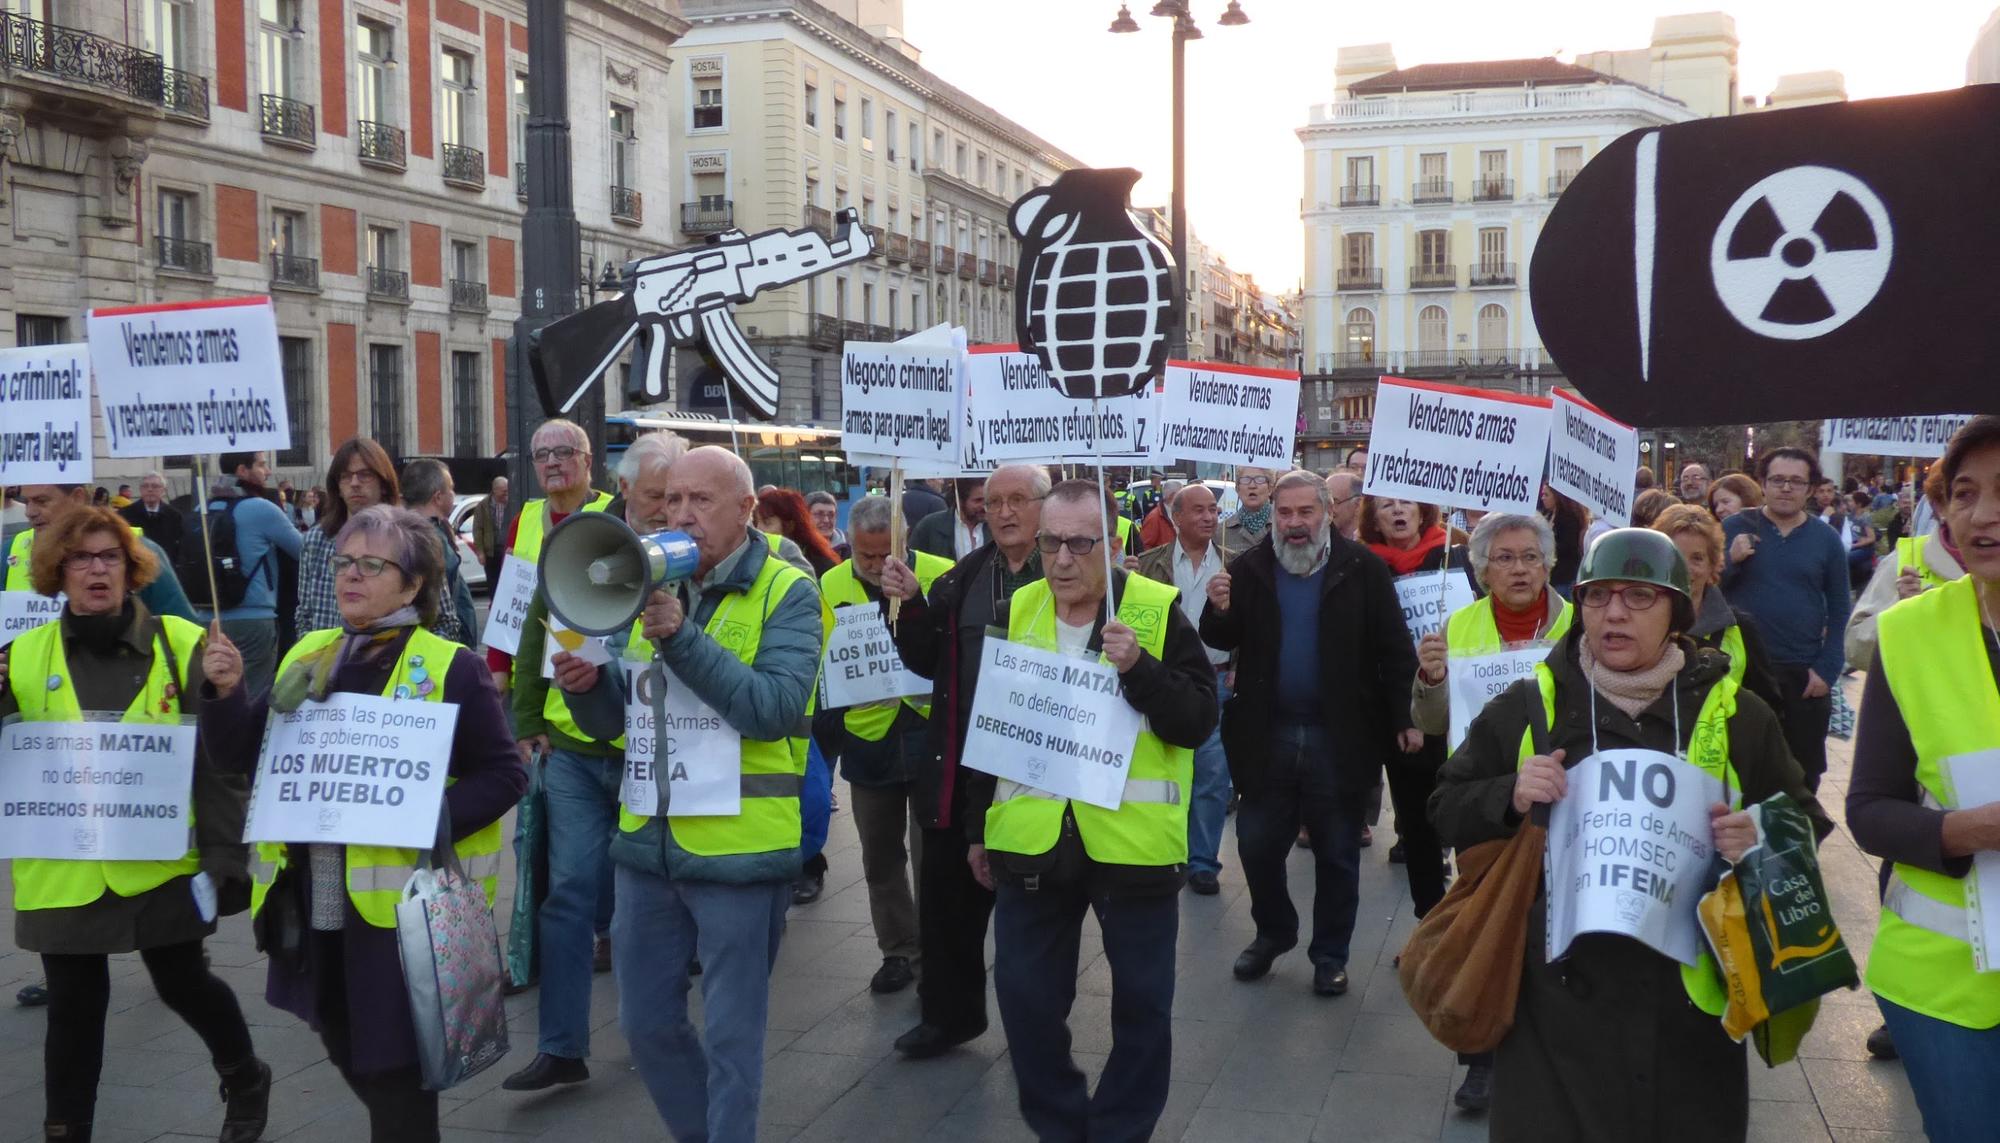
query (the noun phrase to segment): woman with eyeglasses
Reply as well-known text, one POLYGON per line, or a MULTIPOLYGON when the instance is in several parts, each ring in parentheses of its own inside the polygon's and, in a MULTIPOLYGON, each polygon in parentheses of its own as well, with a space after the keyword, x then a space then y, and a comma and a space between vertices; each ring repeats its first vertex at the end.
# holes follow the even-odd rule
POLYGON ((321 496, 316 526, 306 531, 299 556, 298 600, 293 629, 300 634, 338 627, 342 620, 330 567, 335 551, 334 539, 354 514, 374 505, 399 503, 400 486, 389 454, 372 438, 350 438, 336 450, 329 465, 325 488, 321 496))
MULTIPOLYGON (((91 1140, 110 996, 109 955, 137 952, 161 1001, 198 1033, 220 1078, 225 1108, 221 1143, 255 1143, 266 1123, 272 1072, 253 1052, 252 1039, 234 992, 208 969, 202 942, 216 930, 217 892, 247 882, 241 840, 244 806, 241 792, 214 769, 206 739, 194 745, 192 785, 184 792, 161 791, 193 819, 186 852, 170 860, 99 861, 17 858, 11 864, 16 946, 41 957, 49 1000, 44 1049, 45 1140, 91 1140)), ((134 593, 160 573, 158 564, 127 522, 109 508, 76 506, 40 530, 29 573, 34 591, 67 598, 60 618, 22 633, 0 656, 0 717, 71 724, 99 711, 124 723, 177 723, 200 702, 204 629, 181 618, 153 615, 134 593)))
MULTIPOLYGON (((306 633, 284 658, 270 693, 251 695, 242 684, 242 657, 226 639, 212 640, 203 663, 215 696, 203 706, 201 727, 218 758, 235 759, 246 772, 255 769, 267 716, 342 692, 457 705, 443 813, 465 873, 483 882, 490 907, 497 885, 501 846, 500 820, 528 786, 499 695, 478 655, 425 629, 438 618, 444 567, 441 541, 430 521, 406 509, 374 504, 352 514, 338 531, 326 570, 340 615, 337 627, 306 633)), ((439 1137, 437 1092, 423 1090, 412 1016, 400 962, 394 908, 419 857, 416 850, 320 843, 258 844, 251 910, 268 961, 267 1002, 304 1020, 318 1032, 335 1068, 368 1109, 373 1143, 434 1143, 439 1137)))
MULTIPOLYGON (((1786 792, 1812 817, 1821 837, 1832 828, 1790 755, 1772 708, 1730 678, 1727 659, 1685 637, 1696 617, 1686 561, 1669 537, 1646 529, 1617 529, 1600 538, 1584 557, 1575 589, 1581 624, 1571 628, 1541 667, 1488 703, 1440 774, 1430 813, 1446 841, 1461 848, 1511 836, 1536 808, 1565 797, 1569 766, 1603 750, 1636 749, 1672 753, 1723 783, 1729 800, 1708 807, 1713 849, 1732 863, 1755 843, 1755 825, 1742 808, 1786 792)), ((1539 885, 1525 925, 1527 946, 1513 1025, 1495 1052, 1490 1138, 1499 1142, 1744 1140, 1749 1129, 1745 1048, 1722 1031, 1724 992, 1720 975, 1706 955, 1691 969, 1631 937, 1600 933, 1578 935, 1560 960, 1549 962, 1545 937, 1547 897, 1568 887, 1539 885)), ((1674 905, 1692 912, 1697 902, 1690 896, 1674 905)))
POLYGON ((1776 709, 1781 708, 1781 694, 1764 641, 1750 615, 1733 607, 1724 597, 1720 585, 1725 548, 1723 527, 1707 510, 1693 504, 1678 504, 1663 510, 1650 526, 1670 538, 1681 552, 1689 568, 1691 597, 1696 618, 1686 634, 1699 645, 1729 655, 1731 676, 1776 709))

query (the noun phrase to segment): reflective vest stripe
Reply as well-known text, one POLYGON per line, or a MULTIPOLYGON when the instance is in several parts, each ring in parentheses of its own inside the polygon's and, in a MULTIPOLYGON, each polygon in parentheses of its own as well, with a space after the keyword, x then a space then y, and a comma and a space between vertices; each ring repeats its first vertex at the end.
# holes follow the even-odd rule
MULTIPOLYGON (((1128 779, 1123 788, 1121 803, 1151 803, 1177 805, 1183 801, 1180 783, 1169 780, 1128 779)), ((1003 779, 998 782, 994 799, 996 804, 1016 797, 1035 797, 1058 801, 1066 800, 1062 796, 1003 779)))
POLYGON ((1971 934, 1970 914, 1966 908, 1935 900, 1916 890, 1898 875, 1892 872, 1882 903, 1884 908, 1891 911, 1905 923, 1938 935, 1969 945, 1971 934))

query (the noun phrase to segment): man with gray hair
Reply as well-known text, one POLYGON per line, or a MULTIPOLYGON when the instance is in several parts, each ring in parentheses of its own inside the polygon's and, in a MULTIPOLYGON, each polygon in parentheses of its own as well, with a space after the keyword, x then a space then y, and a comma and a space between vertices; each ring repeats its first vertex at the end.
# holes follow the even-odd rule
MULTIPOLYGON (((529 457, 546 497, 527 501, 510 526, 506 539, 506 552, 532 565, 537 564, 545 535, 569 515, 579 511, 605 511, 613 498, 612 494, 591 488, 592 454, 590 439, 576 422, 554 417, 538 426, 529 443, 529 457)), ((488 648, 488 665, 504 692, 512 660, 503 652, 488 648)))
POLYGON ((1417 665, 1389 567, 1363 546, 1332 533, 1330 491, 1319 477, 1297 469, 1275 481, 1270 543, 1255 546, 1210 580, 1199 632, 1205 645, 1237 655, 1235 689, 1223 721, 1223 739, 1241 801, 1238 817, 1239 858, 1248 883, 1257 935, 1233 966, 1239 981, 1266 975, 1277 957, 1297 944, 1299 920, 1286 886, 1285 862, 1303 823, 1309 835, 1317 875, 1310 954, 1315 994, 1334 997, 1348 991, 1346 967, 1357 908, 1360 839, 1369 796, 1381 767, 1423 745, 1403 700, 1417 665))
MULTIPOLYGON (((926 757, 930 704, 917 695, 843 707, 823 707, 814 717, 814 738, 831 763, 837 763, 848 781, 873 925, 883 961, 870 983, 871 991, 880 994, 899 992, 913 982, 921 948, 917 909, 908 869, 923 860, 919 829, 922 816, 915 779, 926 757)), ((882 598, 881 579, 893 543, 893 509, 887 497, 864 497, 849 512, 852 558, 828 570, 820 580, 829 628, 840 611, 853 607, 876 608, 882 598)), ((913 548, 911 555, 919 589, 928 591, 937 578, 953 567, 949 560, 913 548)))
POLYGON ((1362 506, 1362 477, 1352 469, 1342 468, 1333 471, 1326 478, 1334 530, 1345 539, 1358 541, 1362 506))
POLYGON ((1042 504, 1053 486, 1046 468, 1012 463, 998 468, 985 483, 985 511, 990 540, 924 588, 914 570, 893 557, 885 562, 881 585, 884 596, 904 601, 893 635, 906 668, 934 682, 926 762, 916 776, 923 834, 919 879, 919 916, 924 963, 919 988, 921 1021, 896 1041, 896 1048, 912 1059, 930 1058, 982 1034, 987 1027, 985 938, 995 896, 974 878, 968 864, 968 778, 961 760, 974 697, 984 634, 1016 591, 1043 578, 1038 542, 1042 504))
POLYGON ((170 564, 177 559, 184 526, 181 514, 169 505, 166 499, 167 485, 161 473, 152 470, 143 476, 139 485, 139 499, 119 510, 121 516, 167 553, 170 564))
POLYGON ((455 487, 449 470, 440 460, 425 458, 408 462, 398 475, 404 506, 431 521, 441 546, 446 574, 435 633, 451 641, 469 645, 475 645, 479 636, 471 593, 462 573, 462 553, 449 522, 451 509, 455 501, 455 487))

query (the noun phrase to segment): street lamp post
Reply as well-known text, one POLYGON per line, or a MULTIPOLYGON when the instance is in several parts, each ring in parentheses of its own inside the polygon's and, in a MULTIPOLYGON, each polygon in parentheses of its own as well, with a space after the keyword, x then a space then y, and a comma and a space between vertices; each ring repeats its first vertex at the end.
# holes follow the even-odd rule
MULTIPOLYGON (((1171 203, 1172 254, 1176 269, 1176 291, 1179 297, 1169 344, 1169 358, 1186 359, 1188 352, 1188 289, 1187 230, 1185 191, 1185 43, 1204 37, 1189 11, 1186 0, 1158 0, 1149 15, 1172 18, 1172 178, 1171 203)), ((1250 22, 1237 0, 1230 0, 1217 24, 1227 27, 1240 26, 1250 22)), ((1108 30, 1116 34, 1137 33, 1141 28, 1124 4, 1108 30)))

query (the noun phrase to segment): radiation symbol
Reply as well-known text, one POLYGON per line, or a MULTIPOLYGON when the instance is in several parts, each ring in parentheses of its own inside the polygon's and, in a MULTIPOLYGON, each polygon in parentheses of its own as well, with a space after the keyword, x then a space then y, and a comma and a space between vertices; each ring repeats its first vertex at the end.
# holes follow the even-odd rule
POLYGON ((1844 171, 1818 166, 1798 166, 1774 173, 1747 189, 1726 214, 1711 243, 1711 270, 1717 293, 1732 316, 1751 332, 1776 339, 1803 340, 1819 337, 1844 325, 1869 305, 1882 287, 1892 261, 1893 237, 1889 214, 1878 196, 1865 183, 1844 171))

